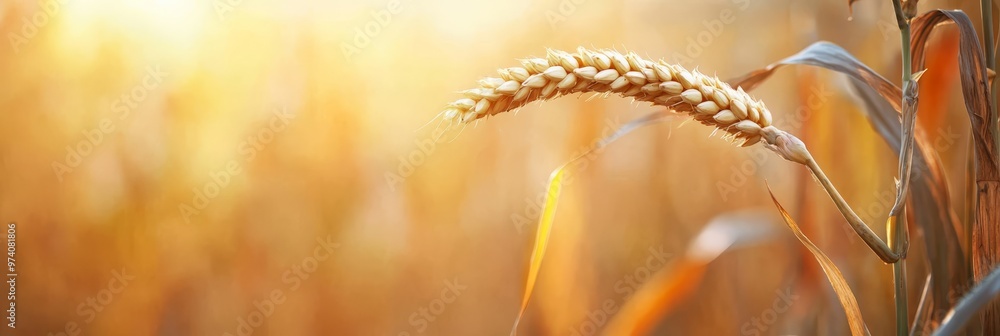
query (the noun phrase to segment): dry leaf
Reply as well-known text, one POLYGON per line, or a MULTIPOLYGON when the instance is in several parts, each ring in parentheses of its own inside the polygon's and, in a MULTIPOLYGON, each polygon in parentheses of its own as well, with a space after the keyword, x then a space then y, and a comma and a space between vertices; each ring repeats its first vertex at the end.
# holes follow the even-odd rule
POLYGON ((774 230, 768 224, 769 220, 765 215, 757 213, 733 213, 718 216, 707 225, 689 246, 684 256, 656 273, 636 291, 634 295, 623 305, 602 333, 606 335, 641 335, 648 334, 664 316, 684 302, 700 283, 710 263, 726 251, 756 243, 772 237, 774 230))
POLYGON ((553 171, 547 184, 546 197, 542 208, 531 256, 525 290, 522 297, 522 302, 510 335, 516 335, 518 326, 523 316, 531 297, 541 266, 550 236, 552 232, 558 198, 561 192, 562 182, 566 169, 578 160, 587 156, 592 152, 599 150, 633 130, 658 122, 668 120, 672 117, 665 111, 658 111, 632 121, 618 129, 615 133, 601 140, 596 146, 559 167, 553 171))
POLYGON ((950 335, 958 335, 970 321, 979 317, 981 311, 985 309, 991 302, 995 302, 1000 296, 1000 267, 993 270, 988 276, 971 290, 947 315, 939 328, 934 334, 935 336, 950 335))
POLYGON ((851 331, 854 336, 870 334, 865 324, 855 296, 837 266, 814 244, 805 235, 799 228, 795 222, 776 199, 768 184, 768 189, 772 199, 787 226, 790 228, 799 240, 813 255, 822 268, 837 295, 846 314, 851 331))
MULTIPOLYGON (((960 292, 965 279, 967 267, 955 230, 959 222, 951 207, 947 184, 942 174, 943 166, 925 132, 917 125, 912 164, 912 170, 919 173, 911 177, 911 191, 908 208, 915 214, 913 222, 924 230, 924 243, 935 279, 933 291, 936 298, 947 298, 950 292, 960 292)), ((898 153, 902 145, 900 113, 902 109, 902 93, 900 89, 859 61, 845 50, 830 42, 817 42, 796 54, 729 82, 734 86, 741 86, 747 90, 755 88, 782 66, 796 64, 817 66, 843 73, 851 78, 851 85, 865 107, 866 115, 872 126, 894 152, 898 153)), ((948 308, 948 300, 933 300, 935 311, 943 311, 948 308)))
MULTIPOLYGON (((953 22, 960 32, 959 61, 963 96, 971 124, 976 162, 976 184, 967 186, 977 191, 975 203, 975 219, 972 235, 972 267, 974 279, 982 281, 994 267, 1000 264, 1000 232, 997 227, 1000 220, 996 211, 1000 206, 1000 162, 998 162, 998 150, 997 117, 992 110, 985 57, 974 25, 969 17, 961 11, 933 10, 914 19, 912 23, 912 35, 911 52, 914 58, 913 66, 918 69, 923 67, 926 42, 931 33, 943 23, 953 22)), ((984 330, 987 334, 1000 334, 1000 304, 995 304, 986 311, 984 330)))

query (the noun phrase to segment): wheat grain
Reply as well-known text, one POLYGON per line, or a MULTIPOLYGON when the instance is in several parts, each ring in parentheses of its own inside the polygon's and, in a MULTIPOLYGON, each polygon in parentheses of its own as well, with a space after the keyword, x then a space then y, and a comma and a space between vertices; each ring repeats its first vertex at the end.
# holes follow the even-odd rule
POLYGON ((593 50, 580 47, 576 53, 549 49, 545 58, 532 58, 521 60, 521 67, 499 69, 499 77, 485 78, 479 81, 479 87, 461 92, 466 97, 449 104, 443 114, 446 121, 467 123, 477 119, 519 108, 531 102, 576 93, 615 93, 641 101, 667 107, 676 112, 689 114, 696 121, 723 130, 746 146, 757 143, 761 138, 761 130, 772 125, 771 114, 762 102, 751 97, 741 88, 734 89, 721 80, 662 61, 656 62, 646 60, 631 52, 625 54, 612 50, 593 50))

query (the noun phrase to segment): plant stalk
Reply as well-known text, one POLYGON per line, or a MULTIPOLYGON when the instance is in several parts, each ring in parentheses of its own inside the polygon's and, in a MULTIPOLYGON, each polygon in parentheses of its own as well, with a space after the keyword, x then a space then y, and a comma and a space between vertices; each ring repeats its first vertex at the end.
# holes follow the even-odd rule
POLYGON ((896 263, 901 259, 900 254, 894 251, 885 243, 870 228, 853 210, 828 178, 815 160, 810 155, 805 165, 810 169, 813 174, 827 192, 844 217, 858 235, 881 260, 886 263, 896 263))
POLYGON ((887 237, 890 241, 890 247, 899 254, 901 260, 893 265, 894 290, 896 317, 896 334, 900 336, 907 336, 909 327, 908 314, 905 258, 908 247, 909 235, 905 217, 905 204, 903 200, 907 197, 906 186, 909 182, 909 176, 912 157, 912 147, 905 144, 913 142, 914 133, 916 108, 915 104, 907 104, 907 93, 914 89, 909 86, 915 85, 912 78, 911 34, 909 21, 903 12, 900 0, 893 0, 894 9, 901 35, 902 79, 902 84, 904 95, 901 103, 903 107, 902 144, 899 155, 899 170, 901 189, 897 201, 900 207, 890 214, 887 237))
MULTIPOLYGON (((981 0, 981 9, 984 40, 986 47, 986 65, 988 69, 996 71, 996 47, 994 39, 994 31, 992 13, 992 9, 993 5, 991 0, 981 0)), ((996 148, 1000 148, 1000 126, 998 126, 997 104, 997 85, 999 76, 995 76, 994 80, 990 84, 990 100, 991 104, 989 125, 993 133, 993 139, 996 148)))

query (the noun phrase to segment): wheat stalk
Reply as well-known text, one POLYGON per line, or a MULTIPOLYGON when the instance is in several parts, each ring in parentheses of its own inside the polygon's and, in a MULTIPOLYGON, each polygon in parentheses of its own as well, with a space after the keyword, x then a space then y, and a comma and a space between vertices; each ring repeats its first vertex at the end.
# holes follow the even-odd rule
POLYGON ((762 102, 754 99, 741 88, 734 89, 724 81, 662 61, 655 62, 644 59, 633 52, 623 54, 613 50, 593 50, 580 47, 576 53, 548 49, 546 58, 530 58, 521 60, 522 66, 499 69, 500 78, 490 77, 479 80, 479 87, 461 92, 465 97, 449 104, 442 113, 445 120, 454 123, 466 123, 488 116, 517 109, 533 101, 549 99, 573 93, 595 93, 607 95, 612 93, 666 107, 679 113, 686 113, 700 123, 715 127, 728 133, 734 141, 742 139, 741 146, 750 146, 763 139, 772 146, 783 133, 772 126, 772 115, 762 102))

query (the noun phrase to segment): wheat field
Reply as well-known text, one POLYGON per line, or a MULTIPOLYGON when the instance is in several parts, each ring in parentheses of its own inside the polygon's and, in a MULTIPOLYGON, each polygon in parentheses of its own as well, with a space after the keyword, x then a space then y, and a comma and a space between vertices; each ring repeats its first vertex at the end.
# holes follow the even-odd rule
MULTIPOLYGON (((0 48, 0 219, 16 228, 16 329, 0 327, 0 335, 501 335, 509 333, 521 303, 527 268, 550 173, 629 122, 665 105, 688 104, 691 115, 638 129, 609 146, 587 154, 568 174, 544 265, 519 330, 522 335, 597 335, 650 277, 677 260, 718 215, 750 216, 772 231, 766 240, 718 256, 680 304, 656 324, 654 335, 789 335, 817 329, 828 335, 849 334, 846 318, 819 266, 783 224, 768 195, 767 182, 807 235, 834 260, 853 290, 873 336, 893 331, 892 274, 855 234, 807 171, 758 145, 760 129, 772 126, 799 136, 864 221, 883 224, 895 197, 896 154, 873 130, 843 76, 807 66, 783 69, 749 95, 722 82, 779 60, 820 39, 835 42, 898 84, 900 69, 898 37, 890 1, 858 1, 850 14, 845 1, 721 0, 614 1, 549 0, 492 2, 383 0, 258 2, 241 0, 39 1, 0 2, 0 30, 9 42, 0 48), (688 76, 717 88, 708 93, 685 85, 688 76)), ((953 204, 962 204, 969 130, 956 74, 958 41, 949 32, 933 38, 927 62, 944 69, 921 78, 919 121, 943 162, 953 204)), ((928 273, 923 245, 913 243, 907 267, 912 280, 928 273)), ((923 1, 920 6, 959 8, 978 16, 978 1, 923 1)), ((909 293, 913 311, 920 297, 920 282, 912 281, 909 293)))

